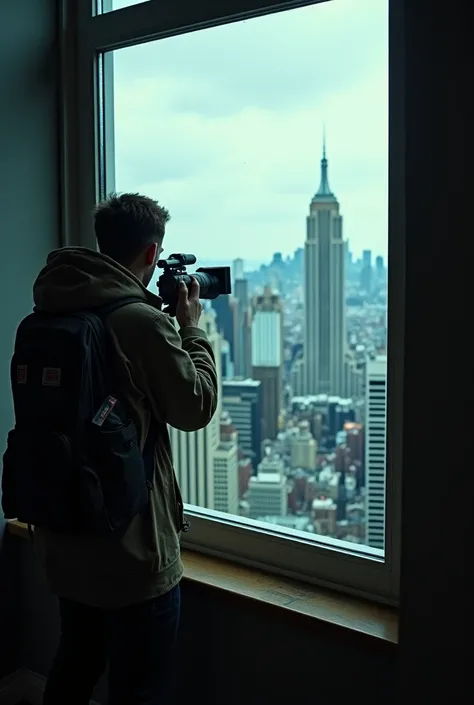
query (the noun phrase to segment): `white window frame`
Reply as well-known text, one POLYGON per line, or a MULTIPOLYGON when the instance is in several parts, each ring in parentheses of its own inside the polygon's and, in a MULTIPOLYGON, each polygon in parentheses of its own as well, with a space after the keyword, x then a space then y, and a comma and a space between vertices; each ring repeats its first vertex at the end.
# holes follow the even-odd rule
MULTIPOLYGON (((404 216, 404 155, 403 46, 401 34, 401 8, 397 0, 380 0, 390 2, 390 36, 389 81, 390 85, 389 186, 389 258, 387 447, 385 541, 385 558, 380 551, 324 537, 311 538, 302 532, 288 530, 192 506, 185 506, 193 529, 182 538, 183 547, 205 552, 310 582, 392 604, 398 601, 400 549, 400 508, 402 451, 404 296, 405 229, 404 216)), ((95 248, 91 215, 92 206, 104 191, 104 178, 99 173, 99 151, 104 149, 107 191, 114 190, 114 162, 113 111, 110 107, 113 95, 112 54, 102 57, 103 52, 243 19, 317 3, 327 0, 182 0, 151 0, 116 11, 95 14, 97 0, 60 0, 62 97, 61 163, 62 173, 62 244, 75 244, 95 248), (105 95, 101 97, 98 76, 101 65, 106 71, 105 95), (98 130, 100 113, 105 102, 106 110, 105 135, 98 130)))

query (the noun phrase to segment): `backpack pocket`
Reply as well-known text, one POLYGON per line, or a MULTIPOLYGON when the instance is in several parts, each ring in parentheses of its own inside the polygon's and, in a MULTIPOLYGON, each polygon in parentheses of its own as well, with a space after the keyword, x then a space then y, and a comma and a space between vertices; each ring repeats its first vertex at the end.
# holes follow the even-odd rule
POLYGON ((35 431, 14 428, 9 434, 7 446, 3 459, 3 470, 2 487, 4 495, 2 502, 5 515, 9 518, 16 518, 20 521, 39 527, 62 532, 73 532, 77 524, 77 474, 71 440, 67 435, 42 429, 35 431))
POLYGON ((118 416, 110 414, 105 425, 99 426, 92 424, 89 435, 90 447, 86 462, 81 463, 81 513, 84 523, 84 530, 96 533, 108 533, 126 528, 134 517, 148 506, 148 491, 142 454, 138 442, 135 424, 131 421, 122 424, 118 416))

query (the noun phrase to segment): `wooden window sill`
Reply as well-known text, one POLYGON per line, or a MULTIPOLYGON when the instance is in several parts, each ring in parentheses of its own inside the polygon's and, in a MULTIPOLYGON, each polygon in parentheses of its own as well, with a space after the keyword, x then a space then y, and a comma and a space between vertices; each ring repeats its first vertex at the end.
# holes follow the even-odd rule
MULTIPOLYGON (((352 597, 280 576, 273 575, 251 568, 193 551, 183 550, 182 554, 185 571, 185 579, 255 601, 267 604, 315 620, 393 644, 398 644, 398 612, 392 608, 352 597)), ((29 539, 27 526, 18 522, 11 522, 7 524, 9 533, 29 539)))

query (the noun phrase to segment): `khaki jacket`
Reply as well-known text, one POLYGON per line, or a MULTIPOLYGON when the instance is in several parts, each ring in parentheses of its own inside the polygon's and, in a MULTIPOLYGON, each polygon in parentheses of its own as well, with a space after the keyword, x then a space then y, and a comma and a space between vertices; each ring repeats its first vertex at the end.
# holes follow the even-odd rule
POLYGON ((75 537, 55 534, 38 528, 35 532, 35 542, 51 588, 59 596, 97 607, 118 608, 163 594, 180 581, 183 570, 180 555, 179 537, 183 522, 182 501, 174 471, 167 425, 186 431, 195 431, 209 424, 217 406, 217 375, 212 349, 203 330, 196 328, 184 328, 177 332, 170 318, 160 311, 160 299, 152 294, 126 269, 102 254, 83 248, 65 248, 51 253, 34 286, 34 301, 39 310, 57 312, 90 309, 124 297, 138 297, 143 301, 124 306, 110 315, 107 322, 117 352, 120 393, 128 400, 143 448, 152 414, 158 425, 155 477, 150 496, 150 510, 146 517, 136 516, 123 536, 75 537))

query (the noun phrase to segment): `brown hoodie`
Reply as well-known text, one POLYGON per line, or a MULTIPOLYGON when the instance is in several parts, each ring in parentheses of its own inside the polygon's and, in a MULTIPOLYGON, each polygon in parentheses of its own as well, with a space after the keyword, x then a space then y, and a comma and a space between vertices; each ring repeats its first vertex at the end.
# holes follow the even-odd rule
POLYGON ((140 297, 144 303, 132 303, 112 313, 107 321, 117 352, 122 395, 128 399, 143 448, 152 413, 159 425, 156 452, 155 480, 150 499, 150 511, 147 518, 136 516, 123 537, 75 537, 53 534, 46 530, 36 529, 35 541, 52 590, 60 596, 94 606, 116 608, 151 598, 167 592, 180 580, 183 570, 180 558, 179 535, 182 525, 182 503, 173 468, 167 424, 185 431, 196 431, 209 423, 216 409, 217 399, 217 375, 212 349, 203 330, 191 327, 183 328, 178 333, 168 316, 160 311, 160 299, 149 292, 135 276, 110 258, 86 248, 65 248, 51 253, 34 286, 34 301, 39 310, 58 312, 89 309, 125 297, 140 297))

